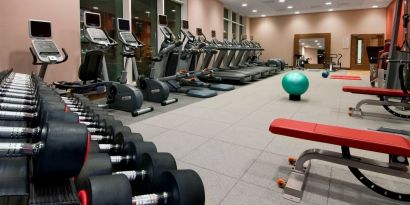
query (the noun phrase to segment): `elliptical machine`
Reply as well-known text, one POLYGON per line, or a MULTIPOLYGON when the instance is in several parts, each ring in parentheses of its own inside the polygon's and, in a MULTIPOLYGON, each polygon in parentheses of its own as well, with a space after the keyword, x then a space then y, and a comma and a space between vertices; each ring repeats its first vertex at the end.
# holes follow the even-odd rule
POLYGON ((83 85, 61 82, 53 83, 57 88, 64 89, 71 89, 72 92, 80 92, 101 86, 105 86, 107 94, 106 106, 101 106, 107 108, 129 112, 134 116, 140 115, 154 111, 153 107, 142 108, 143 98, 142 92, 137 88, 133 86, 125 84, 127 74, 125 68, 123 68, 120 79, 120 83, 109 80, 105 56, 105 51, 113 47, 118 44, 115 40, 109 37, 101 28, 101 17, 99 13, 88 12, 84 12, 84 37, 92 44, 96 47, 96 49, 86 53, 84 63, 80 66, 79 77, 84 83, 83 85), (93 80, 94 82, 90 84, 85 84, 89 80, 93 80), (102 73, 102 82, 98 80, 98 79, 102 73))
POLYGON ((38 76, 43 81, 49 64, 59 64, 64 62, 68 60, 68 55, 63 47, 61 51, 53 41, 52 38, 51 26, 51 22, 47 21, 43 21, 33 20, 29 19, 29 29, 31 41, 32 46, 29 49, 32 55, 33 59, 32 65, 41 65, 40 71, 38 76))
MULTIPOLYGON (((169 89, 167 85, 163 82, 157 79, 151 78, 142 78, 139 76, 138 69, 136 61, 136 50, 144 46, 143 43, 138 40, 134 36, 130 31, 130 21, 126 19, 121 18, 117 18, 118 36, 123 45, 122 55, 125 59, 124 66, 125 68, 131 60, 133 76, 139 89, 143 92, 144 100, 159 103, 164 106, 178 102, 177 98, 168 99, 169 95, 169 89)), ((126 72, 124 77, 122 75, 122 82, 126 83, 126 72)))

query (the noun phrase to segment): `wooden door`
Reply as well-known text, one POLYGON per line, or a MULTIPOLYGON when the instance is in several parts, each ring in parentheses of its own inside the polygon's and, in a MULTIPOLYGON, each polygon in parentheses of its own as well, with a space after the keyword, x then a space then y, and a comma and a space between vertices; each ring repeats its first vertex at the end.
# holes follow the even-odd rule
POLYGON ((366 48, 369 46, 383 46, 384 44, 384 34, 355 34, 351 35, 351 45, 350 68, 354 70, 368 70, 370 66, 369 65, 369 61, 366 48))

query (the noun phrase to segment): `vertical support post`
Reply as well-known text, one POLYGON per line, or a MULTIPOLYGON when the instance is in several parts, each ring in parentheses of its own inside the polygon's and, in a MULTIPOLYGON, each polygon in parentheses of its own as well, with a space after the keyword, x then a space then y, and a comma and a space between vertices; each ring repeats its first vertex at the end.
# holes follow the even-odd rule
MULTIPOLYGON (((132 32, 132 4, 131 0, 122 0, 123 2, 123 18, 128 19, 130 23, 130 26, 132 32)), ((126 63, 125 64, 125 69, 127 73, 127 74, 126 78, 128 83, 132 83, 132 68, 130 64, 126 63)), ((126 59, 125 62, 127 62, 126 59)))
MULTIPOLYGON (((393 24, 392 33, 391 44, 389 50, 389 58, 396 59, 399 57, 399 53, 396 49, 398 35, 400 24, 401 15, 401 11, 403 3, 403 0, 396 0, 396 4, 394 20, 393 24)), ((398 63, 394 62, 389 62, 388 65, 386 81, 385 86, 390 89, 399 89, 400 87, 398 71, 398 63)))

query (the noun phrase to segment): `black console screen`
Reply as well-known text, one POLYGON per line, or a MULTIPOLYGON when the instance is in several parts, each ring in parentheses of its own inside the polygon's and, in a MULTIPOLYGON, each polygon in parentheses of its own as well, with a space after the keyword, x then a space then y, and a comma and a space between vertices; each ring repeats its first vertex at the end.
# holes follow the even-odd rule
POLYGON ((197 28, 196 30, 197 34, 197 36, 199 36, 203 35, 202 29, 201 28, 197 28))
POLYGON ((159 24, 162 25, 167 25, 167 16, 163 15, 159 15, 159 24))
POLYGON ((182 28, 185 29, 189 29, 189 22, 185 20, 182 20, 182 28))
POLYGON ((96 13, 85 12, 84 15, 84 17, 85 21, 84 21, 86 26, 93 27, 101 27, 100 14, 96 13))
POLYGON ((118 26, 118 30, 121 31, 130 31, 130 27, 129 20, 118 18, 118 22, 117 20, 118 26))
POLYGON ((32 37, 51 37, 51 24, 50 22, 36 21, 30 21, 30 33, 32 37))

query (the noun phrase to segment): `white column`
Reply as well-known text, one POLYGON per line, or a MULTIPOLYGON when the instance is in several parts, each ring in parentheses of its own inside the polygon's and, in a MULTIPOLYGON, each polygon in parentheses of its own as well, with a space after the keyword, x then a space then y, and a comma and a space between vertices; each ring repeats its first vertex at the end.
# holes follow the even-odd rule
MULTIPOLYGON (((156 17, 157 19, 157 24, 158 22, 157 31, 157 43, 158 51, 160 50, 161 44, 164 40, 164 37, 161 32, 159 28, 158 16, 156 17)), ((164 15, 165 11, 165 0, 157 0, 157 14, 160 15, 164 15)))
MULTIPOLYGON (((132 30, 132 14, 131 7, 132 9, 131 0, 123 0, 123 18, 131 20, 130 21, 130 27, 132 30)), ((133 71, 132 70, 132 64, 130 60, 127 64, 128 65, 124 65, 126 69, 127 73, 127 82, 128 84, 132 84, 133 71)), ((124 61, 125 63, 125 58, 124 61)))

